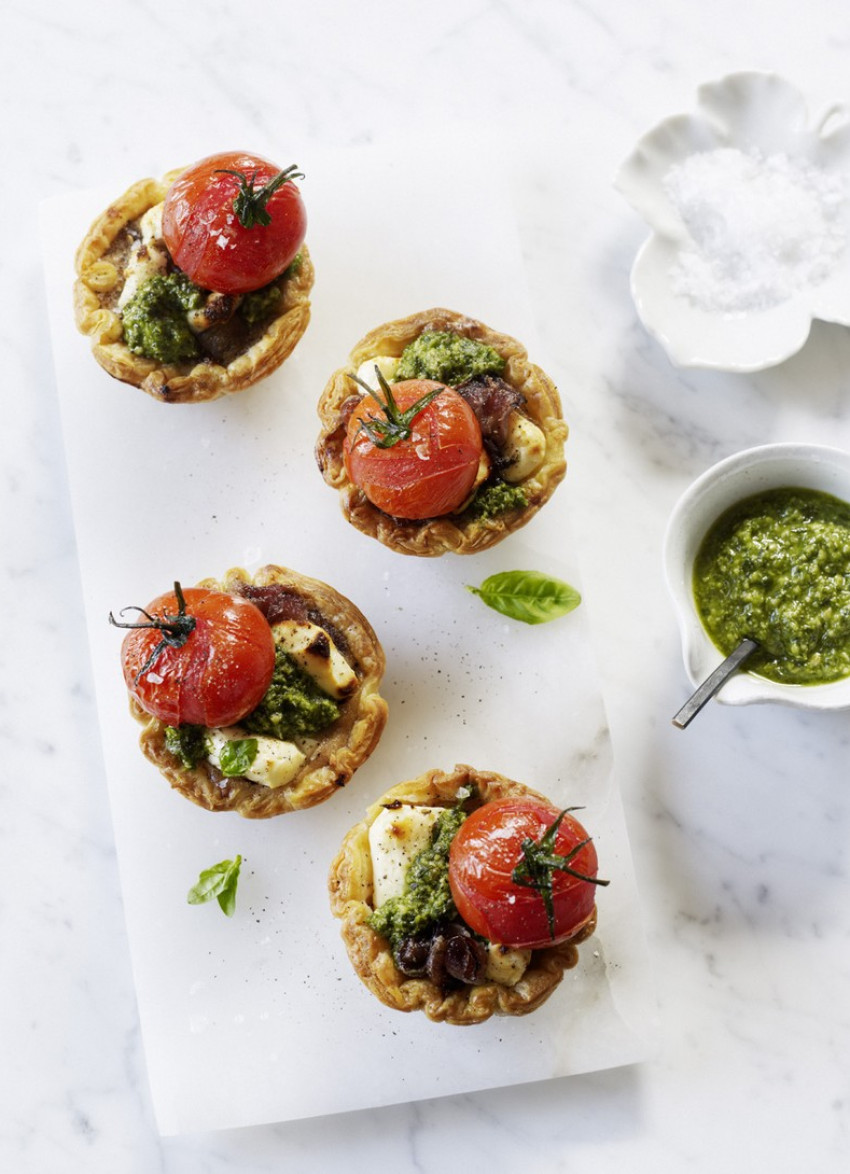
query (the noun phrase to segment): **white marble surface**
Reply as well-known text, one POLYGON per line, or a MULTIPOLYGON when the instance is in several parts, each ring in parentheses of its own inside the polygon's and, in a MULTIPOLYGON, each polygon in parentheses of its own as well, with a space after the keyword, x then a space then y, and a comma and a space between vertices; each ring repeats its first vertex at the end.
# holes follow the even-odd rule
MULTIPOLYGON (((640 133, 669 112, 690 107, 697 83, 739 68, 774 68, 797 83, 817 110, 847 97, 847 19, 836 1, 719 3, 701 10, 669 0, 568 2, 296 3, 77 3, 38 0, 5 12, 2 63, 7 179, 3 250, 7 307, 0 339, 8 421, 2 432, 4 486, 3 779, 0 1124, 0 1166, 29 1174, 304 1170, 397 1168, 436 1171, 478 1160, 502 1170, 533 1159, 540 1169, 744 1171, 845 1170, 850 1156, 849 716, 713 706, 684 734, 668 723, 686 690, 672 611, 664 594, 659 553, 667 513, 683 487, 713 460, 758 441, 801 438, 850 445, 850 337, 844 328, 817 326, 803 352, 779 368, 752 377, 676 371, 635 320, 627 271, 646 230, 610 186, 615 169, 640 133), (258 146, 306 162, 309 152, 412 133, 420 126, 500 132, 504 157, 482 159, 482 182, 512 183, 539 335, 572 425, 570 476, 586 585, 658 988, 662 1040, 657 1057, 640 1065, 535 1085, 241 1131, 159 1139, 153 1123, 129 961, 99 743, 37 242, 37 199, 95 185, 115 175, 146 175, 225 145, 258 146)), ((435 181, 431 165, 398 183, 435 181)), ((356 1080, 357 1057, 345 1056, 339 1070, 356 1080)))

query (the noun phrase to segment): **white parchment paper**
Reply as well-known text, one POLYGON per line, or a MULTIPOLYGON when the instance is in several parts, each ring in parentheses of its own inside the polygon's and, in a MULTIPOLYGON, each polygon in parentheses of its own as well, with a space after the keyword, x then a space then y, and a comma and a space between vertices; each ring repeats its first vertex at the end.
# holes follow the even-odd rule
POLYGON ((317 1115, 549 1078, 633 1062, 648 1053, 654 1007, 627 840, 584 608, 548 625, 529 627, 501 618, 464 589, 500 569, 537 568, 581 584, 569 522, 570 476, 530 526, 484 555, 423 560, 397 555, 348 527, 315 465, 316 403, 327 378, 365 331, 382 322, 436 305, 462 311, 523 340, 540 365, 510 201, 496 184, 482 185, 460 159, 440 161, 449 185, 410 180, 403 153, 365 149, 299 162, 308 175, 301 185, 309 215, 308 241, 317 272, 311 325, 291 359, 275 375, 246 392, 201 406, 163 405, 100 370, 72 322, 73 253, 93 217, 138 176, 42 204, 43 241, 53 344, 110 802, 153 1102, 161 1133, 201 1131, 317 1115), (349 964, 327 900, 327 869, 345 832, 383 791, 397 782, 458 761, 499 771, 544 791, 558 804, 581 804, 610 886, 599 892, 599 929, 550 1001, 532 1015, 461 1029, 385 1009, 360 983, 349 964), (355 601, 372 621, 387 653, 388 726, 378 749, 345 790, 314 810, 262 822, 206 812, 177 795, 139 753, 119 666, 121 634, 107 624, 108 611, 146 603, 178 579, 185 585, 239 564, 252 571, 271 561, 329 582, 355 601), (227 920, 215 904, 189 907, 185 896, 201 869, 239 852, 244 860, 235 916, 227 920))

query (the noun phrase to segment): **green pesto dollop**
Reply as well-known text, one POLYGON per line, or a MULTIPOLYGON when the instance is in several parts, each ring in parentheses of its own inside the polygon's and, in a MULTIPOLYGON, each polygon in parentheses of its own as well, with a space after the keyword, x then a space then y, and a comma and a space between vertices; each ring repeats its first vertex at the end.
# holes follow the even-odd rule
POLYGON ((293 658, 279 646, 276 650, 274 671, 269 687, 257 708, 239 723, 251 733, 269 736, 286 741, 298 736, 308 735, 324 729, 337 719, 340 707, 336 701, 323 693, 313 679, 301 669, 293 658))
POLYGON ((521 485, 511 485, 501 479, 497 478, 485 482, 478 490, 468 508, 474 517, 484 520, 491 519, 515 508, 525 508, 528 504, 527 496, 521 485))
POLYGON ((177 270, 167 275, 157 275, 145 281, 124 308, 122 315, 125 343, 132 352, 161 362, 170 363, 197 357, 199 353, 197 341, 187 322, 187 311, 202 307, 206 299, 206 292, 196 285, 181 271, 177 270))
POLYGON ((239 305, 238 310, 249 326, 255 326, 273 315, 277 310, 282 297, 282 287, 276 283, 272 283, 259 289, 246 294, 239 305))
POLYGON ((206 754, 207 750, 205 728, 200 725, 187 725, 177 727, 167 726, 165 730, 165 747, 173 755, 178 758, 182 766, 186 769, 193 769, 206 754))
POLYGON ((777 682, 804 685, 827 682, 850 676, 850 505, 819 491, 787 487, 748 497, 724 513, 709 530, 696 556, 693 579, 694 598, 703 624, 719 650, 728 655, 746 635, 756 640, 761 648, 748 660, 748 669, 777 682))
POLYGON ((303 255, 299 251, 281 275, 265 286, 243 295, 238 307, 237 312, 246 322, 249 327, 257 326, 277 313, 283 296, 283 282, 298 274, 303 264, 303 255))
POLYGON ((429 926, 445 917, 456 917, 457 913, 450 890, 448 861, 450 845, 466 815, 459 805, 441 813, 433 826, 430 845, 415 856, 406 870, 404 891, 401 895, 390 898, 371 914, 368 921, 370 927, 388 940, 394 953, 407 938, 423 933, 429 926))
POLYGON ((396 382, 409 379, 422 378, 435 380, 454 387, 473 376, 492 375, 501 375, 506 362, 492 347, 449 331, 432 331, 426 330, 403 351, 393 378, 396 382))
POLYGON ((297 275, 301 270, 303 263, 303 254, 300 250, 292 260, 281 276, 287 279, 297 275))

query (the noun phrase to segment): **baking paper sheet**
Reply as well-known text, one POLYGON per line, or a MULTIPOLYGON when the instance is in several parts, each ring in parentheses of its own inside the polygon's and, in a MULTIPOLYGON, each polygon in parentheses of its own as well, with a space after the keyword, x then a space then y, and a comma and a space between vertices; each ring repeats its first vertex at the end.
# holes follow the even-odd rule
POLYGON ((164 405, 102 372, 72 323, 73 254, 90 221, 137 176, 42 205, 43 242, 54 352, 108 786, 152 1097, 161 1133, 201 1131, 311 1116, 549 1078, 633 1062, 645 1055, 654 1010, 627 840, 584 608, 547 626, 528 627, 498 616, 464 588, 500 569, 537 568, 581 584, 569 523, 570 477, 531 525, 486 554, 428 560, 399 556, 349 527, 315 466, 316 402, 327 379, 363 333, 382 322, 436 305, 460 310, 524 341, 538 362, 515 222, 501 185, 480 185, 457 158, 440 161, 452 185, 396 184, 403 156, 369 149, 304 161, 309 244, 317 272, 311 326, 290 360, 273 376, 246 392, 201 406, 164 405), (386 788, 434 766, 450 769, 457 761, 499 771, 544 791, 558 804, 582 804, 610 887, 599 891, 599 929, 548 1004, 530 1016, 459 1029, 386 1009, 362 986, 349 964, 327 899, 327 870, 345 832, 386 788), (389 723, 377 751, 345 790, 315 809, 266 821, 205 812, 175 793, 139 752, 119 667, 121 634, 107 624, 107 614, 129 604, 143 605, 178 579, 185 585, 240 564, 251 572, 271 561, 332 583, 368 615, 386 650, 389 723), (203 868, 239 853, 244 857, 235 917, 226 919, 216 905, 188 906, 185 895, 203 868))

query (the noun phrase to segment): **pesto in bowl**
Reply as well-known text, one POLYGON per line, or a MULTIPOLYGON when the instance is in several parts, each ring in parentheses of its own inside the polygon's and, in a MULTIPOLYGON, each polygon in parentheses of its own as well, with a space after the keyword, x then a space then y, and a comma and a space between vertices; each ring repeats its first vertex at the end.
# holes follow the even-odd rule
POLYGON ((754 657, 725 681, 714 697, 722 704, 741 705, 772 702, 813 710, 850 709, 850 634, 841 627, 847 621, 850 556, 841 550, 850 544, 850 453, 831 446, 797 442, 779 442, 738 451, 708 468, 685 489, 671 511, 664 540, 664 572, 680 631, 685 672, 694 688, 707 679, 745 634, 761 642, 768 651, 759 662, 754 657), (745 526, 721 556, 720 532, 737 522, 745 526), (772 550, 778 533, 784 531, 785 550, 772 550))
POLYGON ((850 505, 825 492, 799 487, 782 487, 749 496, 725 511, 709 529, 696 555, 693 576, 694 599, 703 624, 722 654, 730 654, 745 636, 756 640, 760 647, 749 660, 748 669, 776 682, 805 685, 835 681, 850 675, 850 505))

